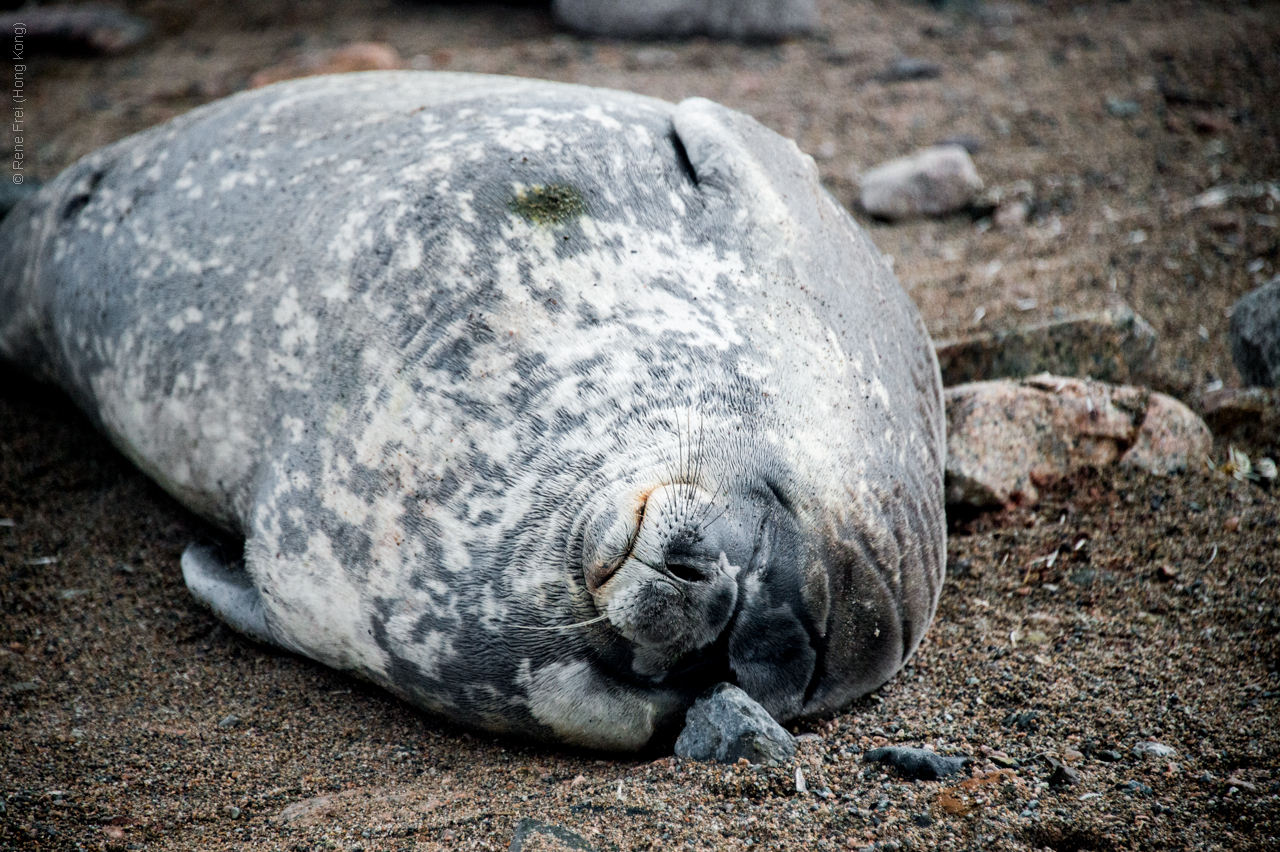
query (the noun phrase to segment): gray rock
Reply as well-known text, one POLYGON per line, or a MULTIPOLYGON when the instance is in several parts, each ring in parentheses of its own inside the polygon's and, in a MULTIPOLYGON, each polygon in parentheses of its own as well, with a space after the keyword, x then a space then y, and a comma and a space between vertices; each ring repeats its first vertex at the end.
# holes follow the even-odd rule
POLYGON ((774 41, 812 32, 818 25, 817 0, 553 0, 553 11, 557 21, 570 28, 590 35, 625 38, 679 38, 702 35, 725 39, 774 41))
POLYGON ((742 690, 728 683, 719 683, 697 699, 686 715, 686 724, 675 745, 675 756, 703 761, 713 760, 722 763, 733 763, 742 757, 755 764, 778 765, 793 757, 796 747, 794 738, 759 705, 742 690))
POLYGON ((862 179, 860 203, 868 213, 884 219, 897 220, 919 216, 942 216, 966 208, 983 185, 965 148, 959 145, 939 145, 920 150, 909 156, 889 161, 866 172, 862 179))
POLYGON ((580 852, 593 852, 593 847, 581 836, 563 827, 524 817, 518 824, 509 847, 509 852, 534 852, 534 850, 580 850, 580 852))
POLYGON ((1158 742, 1150 741, 1141 742, 1134 746, 1133 753, 1140 757, 1150 756, 1158 758, 1163 758, 1176 756, 1176 750, 1169 746, 1158 742))
POLYGON ((1280 387, 1280 279, 1275 279, 1238 300, 1233 309, 1230 326, 1230 338, 1233 361, 1245 385, 1268 387, 1280 387))
POLYGON ((1236 446, 1259 450, 1280 447, 1280 388, 1251 387, 1242 389, 1223 389, 1205 394, 1201 400, 1201 410, 1205 421, 1215 436, 1236 446))
POLYGON ((218 722, 218 727, 224 729, 229 729, 236 726, 240 721, 239 717, 233 714, 225 716, 222 720, 218 722))
POLYGON ((1044 372, 1056 375, 1123 383, 1142 381, 1148 374, 1157 337, 1153 328, 1126 304, 1119 303, 1106 309, 1006 332, 985 334, 939 342, 934 345, 945 386, 1001 378, 1020 378, 1044 372))
POLYGON ((1082 774, 1077 770, 1071 767, 1054 757, 1046 755, 1045 759, 1053 770, 1048 780, 1050 788, 1058 788, 1078 784, 1083 778, 1082 774))
POLYGON ((888 746, 871 750, 865 754, 865 761, 886 764, 893 767, 902 775, 911 780, 935 780, 948 777, 961 771, 974 760, 966 756, 943 756, 929 750, 907 747, 888 746))
POLYGON ((881 82, 889 83, 935 79, 942 74, 942 66, 929 61, 907 57, 899 57, 877 76, 881 82))
POLYGON ((1107 97, 1105 103, 1108 113, 1114 117, 1126 118, 1136 116, 1140 111, 1140 105, 1132 100, 1113 97, 1107 97))

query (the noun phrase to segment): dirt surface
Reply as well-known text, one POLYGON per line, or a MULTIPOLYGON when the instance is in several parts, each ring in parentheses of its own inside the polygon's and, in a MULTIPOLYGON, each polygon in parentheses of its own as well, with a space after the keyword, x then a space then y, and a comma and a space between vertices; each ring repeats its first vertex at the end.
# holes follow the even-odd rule
MULTIPOLYGON (((795 765, 771 770, 683 764, 658 752, 632 760, 562 753, 458 731, 352 679, 238 638, 190 600, 177 567, 182 547, 210 531, 132 469, 60 395, 2 374, 0 388, 0 848, 505 849, 523 816, 574 829, 599 848, 966 849, 1275 849, 1280 835, 1280 593, 1280 493, 1206 469, 1171 479, 1103 470, 1051 489, 1037 509, 954 520, 949 547, 951 574, 936 621, 912 665, 878 693, 808 730, 795 765), (862 762, 861 752, 886 741, 976 756, 972 780, 906 782, 862 762), (1080 772, 1076 784, 1051 788, 1051 757, 1080 772), (1173 748, 1172 756, 1136 756, 1133 747, 1152 740, 1173 748), (810 792, 795 792, 798 767, 810 792)), ((131 5, 154 25, 152 40, 120 58, 31 56, 28 148, 33 173, 46 179, 91 149, 240 88, 259 70, 357 40, 387 41, 414 67, 514 74, 629 89, 674 100, 701 94, 748 112, 813 153, 835 197, 853 206, 858 171, 927 143, 967 135, 992 201, 1024 196, 1032 213, 1026 227, 994 228, 987 212, 895 226, 865 221, 939 337, 1025 324, 1125 299, 1160 332, 1154 385, 1190 401, 1211 382, 1238 384, 1225 339, 1231 302, 1280 270, 1280 9, 1273 5, 1185 3, 1010 4, 964 16, 912 2, 823 2, 824 35, 781 45, 592 42, 557 32, 544 9, 339 2, 186 3, 157 1, 131 5), (937 79, 886 84, 880 74, 900 54, 940 64, 937 79), (1217 187, 1220 204, 1194 208, 1194 199, 1217 187)))

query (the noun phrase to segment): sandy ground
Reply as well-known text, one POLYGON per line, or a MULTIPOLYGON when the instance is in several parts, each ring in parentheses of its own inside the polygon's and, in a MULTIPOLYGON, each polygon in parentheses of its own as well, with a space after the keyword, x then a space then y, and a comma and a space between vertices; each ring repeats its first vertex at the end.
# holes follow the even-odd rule
MULTIPOLYGON (((574 829, 599 848, 1034 849, 1275 849, 1280 835, 1279 493, 1208 470, 1168 479, 1105 470, 1062 484, 1038 508, 954 521, 949 546, 951 573, 937 620, 911 666, 876 695, 809 727, 796 764, 775 771, 679 764, 661 750, 635 759, 556 752, 451 729, 366 685, 232 635, 189 599, 176 564, 184 545, 211 532, 130 467, 61 396, 5 373, 0 389, 0 848, 506 849, 516 822, 530 816, 574 829), (903 782, 861 762, 863 750, 887 741, 979 757, 971 782, 903 782), (1080 770, 1078 784, 1051 789, 1049 755, 1080 770), (1138 757, 1132 747, 1147 740, 1171 746, 1174 756, 1138 757), (796 794, 797 767, 811 792, 796 794)), ((982 215, 889 226, 864 220, 939 338, 1033 322, 1125 299, 1161 333, 1153 384, 1190 401, 1210 382, 1238 383, 1225 339, 1230 303, 1280 270, 1280 213, 1264 182, 1280 180, 1280 8, 1259 3, 1012 3, 966 19, 913 2, 823 2, 824 34, 777 46, 592 42, 556 32, 544 9, 342 2, 188 3, 157 1, 131 4, 157 27, 152 41, 122 58, 36 57, 30 62, 32 166, 45 179, 91 149, 244 86, 251 73, 306 52, 366 38, 389 42, 414 66, 515 74, 636 90, 673 100, 701 94, 750 113, 812 152, 832 193, 852 206, 859 171, 920 145, 963 134, 981 145, 974 159, 993 197, 1026 196, 1033 212, 1027 227, 1001 231, 982 215), (877 77, 898 54, 938 62, 938 79, 888 84, 877 77), (1215 187, 1229 188, 1224 204, 1186 212, 1186 202, 1215 187)))

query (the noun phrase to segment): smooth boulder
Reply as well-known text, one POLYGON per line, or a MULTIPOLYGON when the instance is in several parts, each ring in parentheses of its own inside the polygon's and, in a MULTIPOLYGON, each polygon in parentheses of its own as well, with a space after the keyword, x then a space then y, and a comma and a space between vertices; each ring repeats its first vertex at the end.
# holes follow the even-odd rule
POLYGON ((959 144, 944 144, 923 149, 909 156, 888 161, 866 172, 862 177, 860 203, 867 212, 879 218, 897 220, 923 216, 943 216, 967 207, 983 184, 966 149, 959 144))

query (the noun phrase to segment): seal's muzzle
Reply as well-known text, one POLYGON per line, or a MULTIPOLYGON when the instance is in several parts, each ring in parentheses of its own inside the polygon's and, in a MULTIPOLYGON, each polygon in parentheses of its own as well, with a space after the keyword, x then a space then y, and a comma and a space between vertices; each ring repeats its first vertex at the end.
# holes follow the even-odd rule
POLYGON ((632 672, 652 682, 663 682, 673 669, 721 670, 776 716, 791 717, 801 708, 816 658, 801 592, 800 540, 796 521, 766 488, 759 494, 714 496, 693 485, 672 483, 640 496, 635 511, 608 510, 587 527, 583 545, 585 580, 602 614, 633 647, 632 672))

